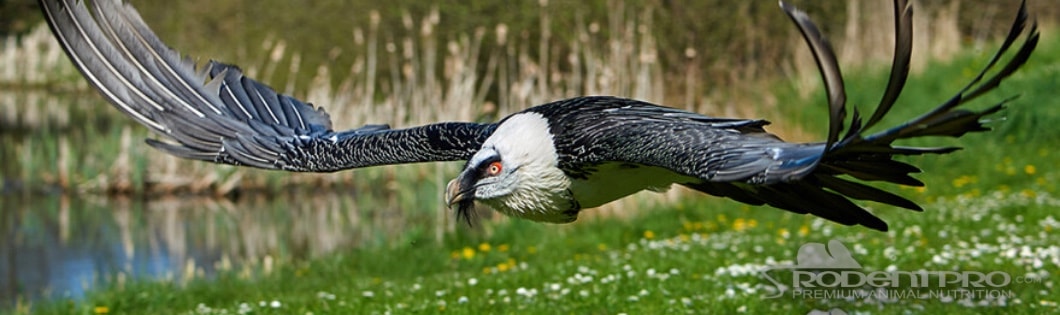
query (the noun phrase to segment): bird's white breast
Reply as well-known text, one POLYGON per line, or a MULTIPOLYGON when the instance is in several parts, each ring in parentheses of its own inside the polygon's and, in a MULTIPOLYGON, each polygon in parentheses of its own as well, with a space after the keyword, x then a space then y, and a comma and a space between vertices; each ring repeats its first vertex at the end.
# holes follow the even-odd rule
POLYGON ((576 179, 571 182, 571 192, 582 208, 593 208, 646 189, 656 191, 664 191, 675 183, 693 181, 689 177, 680 175, 664 168, 624 163, 611 162, 602 164, 594 167, 595 171, 590 174, 587 179, 576 179))

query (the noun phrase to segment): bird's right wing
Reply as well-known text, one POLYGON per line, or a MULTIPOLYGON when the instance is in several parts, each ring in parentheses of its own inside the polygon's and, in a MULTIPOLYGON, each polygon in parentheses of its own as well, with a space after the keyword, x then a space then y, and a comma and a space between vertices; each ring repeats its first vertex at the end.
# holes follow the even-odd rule
POLYGON ((470 157, 495 128, 494 124, 460 123, 439 123, 395 131, 384 125, 370 125, 357 129, 339 132, 332 131, 330 118, 324 111, 291 97, 277 93, 268 86, 244 76, 238 67, 212 61, 198 69, 195 63, 165 45, 149 28, 134 8, 117 0, 92 0, 91 9, 79 0, 41 0, 40 5, 51 29, 74 64, 89 82, 113 105, 154 132, 172 139, 175 143, 147 139, 151 146, 180 157, 228 164, 294 171, 325 172, 376 165, 436 161, 464 160, 470 157))

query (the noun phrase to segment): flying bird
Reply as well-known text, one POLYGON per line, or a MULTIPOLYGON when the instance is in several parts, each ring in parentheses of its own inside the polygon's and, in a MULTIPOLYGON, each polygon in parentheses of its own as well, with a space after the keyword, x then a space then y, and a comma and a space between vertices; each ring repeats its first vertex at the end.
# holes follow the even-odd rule
POLYGON ((908 76, 912 45, 912 7, 904 0, 894 0, 896 42, 889 80, 879 104, 866 120, 856 109, 848 120, 843 77, 830 44, 805 13, 781 1, 780 7, 797 26, 812 51, 824 81, 828 100, 828 134, 823 142, 793 143, 766 132, 767 120, 716 118, 630 99, 605 96, 576 97, 528 108, 494 123, 446 122, 395 130, 386 125, 368 125, 354 130, 334 131, 327 113, 245 76, 237 66, 214 61, 199 66, 161 42, 132 6, 119 0, 95 0, 89 6, 78 0, 41 0, 41 8, 53 32, 78 70, 111 104, 168 141, 146 139, 148 145, 178 157, 226 164, 299 172, 329 172, 387 164, 467 160, 460 174, 447 185, 446 202, 468 221, 476 201, 507 215, 542 222, 562 223, 575 221, 580 212, 646 189, 663 189, 676 185, 754 205, 766 205, 802 214, 812 214, 838 223, 887 230, 887 224, 851 199, 872 201, 918 211, 923 209, 912 201, 862 182, 877 181, 913 186, 924 184, 910 175, 921 170, 894 157, 953 152, 958 147, 911 147, 894 145, 896 140, 928 136, 959 137, 967 133, 988 130, 982 118, 1002 109, 1008 99, 981 110, 961 109, 962 105, 994 89, 1028 60, 1038 41, 1039 33, 1022 4, 1006 39, 981 72, 951 98, 921 116, 879 132, 867 133, 895 104, 908 76))

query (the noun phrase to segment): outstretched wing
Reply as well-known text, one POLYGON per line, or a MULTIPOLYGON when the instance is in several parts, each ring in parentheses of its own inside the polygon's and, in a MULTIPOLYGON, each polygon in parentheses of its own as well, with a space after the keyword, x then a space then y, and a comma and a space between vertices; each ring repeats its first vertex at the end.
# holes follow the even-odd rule
POLYGON ((89 82, 113 105, 154 132, 172 139, 175 143, 147 140, 151 146, 180 157, 228 164, 294 171, 327 172, 374 165, 468 159, 495 128, 494 124, 460 123, 439 123, 395 131, 384 125, 370 125, 357 129, 339 132, 332 131, 330 118, 324 111, 289 96, 279 94, 267 86, 244 76, 238 67, 212 61, 198 69, 194 62, 166 46, 147 26, 134 8, 117 0, 92 1, 91 9, 79 0, 41 0, 40 5, 53 32, 74 64, 89 82))

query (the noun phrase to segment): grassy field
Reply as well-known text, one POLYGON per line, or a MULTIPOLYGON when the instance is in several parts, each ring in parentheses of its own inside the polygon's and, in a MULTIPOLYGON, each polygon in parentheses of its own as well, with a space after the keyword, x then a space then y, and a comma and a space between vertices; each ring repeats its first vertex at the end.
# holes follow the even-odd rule
MULTIPOLYGON (((809 313, 815 310, 839 309, 847 312, 940 314, 955 313, 1039 314, 1060 312, 1055 285, 1060 258, 1060 223, 1057 219, 1057 147, 1060 143, 1060 111, 1051 91, 1058 85, 1056 36, 1047 36, 1030 63, 997 91, 973 105, 981 107, 1008 96, 1021 95, 992 125, 995 132, 967 136, 960 144, 967 149, 950 155, 912 158, 914 164, 923 166, 926 188, 892 188, 924 205, 925 213, 870 205, 892 228, 886 233, 845 226, 765 207, 750 207, 716 198, 700 197, 657 209, 642 209, 627 218, 590 218, 571 225, 546 225, 508 219, 476 229, 459 228, 441 241, 413 232, 388 244, 339 252, 306 262, 276 262, 269 259, 244 266, 218 266, 223 271, 214 278, 187 281, 125 281, 118 278, 79 301, 61 300, 25 303, 10 311, 17 313, 66 314, 248 314, 499 313, 809 313), (793 264, 800 246, 809 243, 828 243, 831 239, 844 243, 865 271, 964 271, 1005 273, 1012 280, 986 297, 863 299, 782 296, 766 299, 778 291, 759 272, 767 268, 793 264)), ((912 79, 889 123, 923 111, 946 98, 974 75, 986 58, 977 53, 932 66, 912 79)), ((823 128, 824 107, 819 94, 808 99, 780 105, 767 116, 777 124, 801 123, 811 130, 823 128)), ((864 75, 848 79, 852 105, 874 104, 885 81, 883 71, 863 71, 864 75)), ((799 100, 792 87, 777 87, 778 100, 799 100)), ((951 139, 930 139, 920 144, 952 144, 951 139)), ((770 275, 790 281, 791 274, 780 271, 770 275)))

